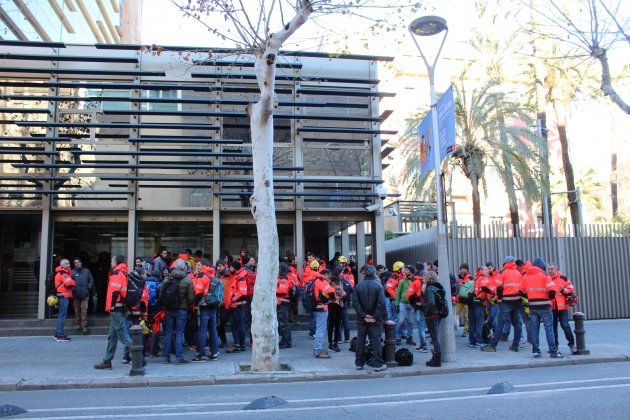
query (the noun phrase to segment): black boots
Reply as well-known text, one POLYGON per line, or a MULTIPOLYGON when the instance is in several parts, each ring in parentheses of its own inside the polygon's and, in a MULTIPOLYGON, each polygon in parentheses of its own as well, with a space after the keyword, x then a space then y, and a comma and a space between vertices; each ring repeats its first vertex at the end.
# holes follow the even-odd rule
POLYGON ((433 355, 432 359, 426 362, 426 366, 433 367, 441 367, 441 352, 434 352, 433 355))

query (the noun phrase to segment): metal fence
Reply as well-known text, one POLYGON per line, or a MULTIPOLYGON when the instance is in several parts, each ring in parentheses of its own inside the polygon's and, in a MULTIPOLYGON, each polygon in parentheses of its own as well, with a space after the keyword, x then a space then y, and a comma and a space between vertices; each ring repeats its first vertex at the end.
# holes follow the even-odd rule
MULTIPOLYGON (((500 267, 505 256, 511 255, 518 259, 529 260, 539 256, 550 262, 556 263, 562 272, 570 278, 580 299, 577 309, 585 313, 589 319, 630 318, 630 225, 612 225, 554 226, 553 236, 545 237, 544 229, 538 227, 503 225, 482 226, 449 226, 448 241, 449 271, 456 274, 460 263, 467 262, 472 270, 490 261, 500 267)), ((396 261, 413 262, 434 260, 437 254, 436 227, 420 232, 406 235, 386 242, 386 259, 389 267, 396 261)))

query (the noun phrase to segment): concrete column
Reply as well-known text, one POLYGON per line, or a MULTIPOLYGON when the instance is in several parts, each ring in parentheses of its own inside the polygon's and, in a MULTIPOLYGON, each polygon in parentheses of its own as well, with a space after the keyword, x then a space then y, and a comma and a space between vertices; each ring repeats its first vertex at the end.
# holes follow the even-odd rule
MULTIPOLYGON (((51 265, 52 259, 52 231, 53 227, 52 212, 53 196, 48 194, 42 194, 42 217, 40 243, 39 245, 40 251, 39 283, 38 296, 38 319, 45 319, 47 306, 46 303, 46 281, 47 275, 54 269, 51 265)), ((58 101, 48 101, 48 111, 47 122, 57 122, 58 118, 58 101)), ((46 128, 46 137, 58 137, 58 128, 53 127, 46 128)), ((53 142, 47 142, 44 147, 46 151, 54 151, 57 145, 53 142)), ((47 155, 43 158, 46 164, 53 164, 56 158, 50 155, 47 155)), ((43 189, 53 189, 54 181, 43 181, 43 189)), ((51 87, 48 91, 49 96, 58 96, 58 87, 51 87)), ((58 78, 55 73, 50 76, 50 82, 58 82, 58 78)), ((52 176, 55 174, 54 169, 48 169, 47 175, 52 176)), ((55 54, 59 51, 53 48, 53 53, 55 54)))
POLYGON ((212 263, 216 262, 219 258, 221 253, 220 245, 221 231, 220 208, 219 210, 220 202, 220 197, 216 196, 213 199, 213 221, 212 219, 213 227, 213 242, 212 251, 213 259, 212 263))
MULTIPOLYGON (((365 226, 363 221, 356 223, 356 232, 357 254, 357 262, 359 270, 366 263, 365 246, 365 226)), ((356 280, 363 280, 361 278, 356 280)))
POLYGON ((335 235, 333 235, 328 237, 328 259, 331 260, 332 260, 336 251, 335 246, 335 235))
POLYGON ((384 238, 384 216, 382 212, 378 215, 376 211, 373 216, 372 227, 372 233, 373 255, 374 261, 376 265, 381 264, 386 265, 386 255, 385 251, 384 238))
POLYGON ((349 231, 347 228, 341 231, 341 252, 343 256, 349 257, 349 231))
MULTIPOLYGON (((129 267, 133 267, 133 263, 135 258, 137 234, 137 212, 136 212, 138 200, 139 190, 137 181, 128 181, 129 189, 133 191, 133 195, 128 196, 128 229, 127 252, 126 258, 129 267)), ((140 118, 137 113, 130 115, 130 124, 140 124, 140 118)), ((130 131, 130 136, 135 138, 140 137, 140 128, 132 128, 130 131)), ((129 157, 129 164, 139 164, 139 159, 138 154, 129 157)), ((140 111, 140 102, 130 102, 131 110, 140 111)), ((140 148, 140 143, 130 143, 129 147, 131 151, 138 151, 140 148)), ((138 89, 133 89, 131 97, 140 97, 142 92, 138 89)), ((140 70, 140 63, 141 61, 140 52, 135 53, 139 56, 139 62, 133 66, 135 70, 140 70)), ((141 76, 135 76, 133 80, 133 84, 141 84, 141 76)), ((130 169, 129 174, 132 176, 138 176, 138 169, 130 169)))
POLYGON ((305 255, 304 245, 303 228, 303 223, 302 210, 296 210, 295 215, 295 250, 297 259, 298 275, 302 278, 302 269, 304 261, 305 255))

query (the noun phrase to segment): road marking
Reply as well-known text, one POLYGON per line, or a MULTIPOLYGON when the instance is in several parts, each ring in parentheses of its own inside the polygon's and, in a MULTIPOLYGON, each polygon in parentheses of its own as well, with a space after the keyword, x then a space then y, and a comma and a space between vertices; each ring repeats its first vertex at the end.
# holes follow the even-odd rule
MULTIPOLYGON (((329 405, 332 401, 341 399, 286 400, 288 403, 295 402, 326 402, 327 405, 308 407, 289 407, 251 411, 241 410, 184 412, 164 413, 149 412, 146 416, 170 417, 192 415, 216 415, 264 413, 295 411, 329 410, 334 409, 379 406, 402 405, 431 402, 438 402, 488 398, 498 398, 507 396, 528 395, 548 393, 558 393, 579 390, 589 390, 623 388, 630 388, 630 383, 624 384, 601 385, 582 387, 575 387, 555 389, 545 389, 515 392, 503 394, 488 394, 434 398, 419 400, 405 400, 337 405, 329 405)), ((145 406, 125 406, 124 409, 137 409, 137 407, 158 408, 168 408, 173 409, 185 407, 192 407, 230 405, 234 405, 241 402, 228 403, 175 405, 145 406)), ((98 409, 113 409, 110 407, 101 407, 58 409, 45 409, 29 410, 29 412, 43 412, 76 411, 80 410, 87 411, 98 409)), ((77 416, 64 416, 63 419, 95 419, 104 418, 103 415, 81 415, 77 416)), ((109 414, 105 418, 130 418, 143 416, 137 412, 133 414, 109 414)), ((401 394, 387 394, 385 395, 370 396, 370 398, 384 398, 398 396, 409 396, 401 394)), ((604 381, 602 379, 582 381, 587 382, 604 381)), ((422 392, 421 394, 434 394, 438 392, 422 392)), ((459 392, 465 390, 454 390, 449 392, 459 392)), ((574 383, 579 381, 562 381, 565 382, 574 383)), ((480 389, 487 390, 488 386, 480 389)), ((406 393, 410 394, 418 394, 420 393, 406 393)), ((250 403, 246 401, 243 405, 250 403)), ((46 418, 56 418, 54 417, 42 417, 46 418)), ((538 385, 543 386, 548 383, 538 385)), ((364 399, 358 397, 354 399, 364 399)), ((535 386, 531 384, 526 386, 535 386)), ((437 391, 443 393, 446 391, 437 391)), ((609 378, 613 380, 617 378, 609 378)))

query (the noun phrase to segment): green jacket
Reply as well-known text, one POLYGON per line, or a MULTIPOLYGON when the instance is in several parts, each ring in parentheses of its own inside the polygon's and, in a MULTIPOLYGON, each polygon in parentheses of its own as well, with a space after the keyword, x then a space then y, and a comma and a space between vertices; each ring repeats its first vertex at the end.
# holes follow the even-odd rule
POLYGON ((397 288, 395 300, 395 304, 398 305, 401 303, 408 303, 407 291, 411 282, 411 279, 404 277, 399 282, 397 288))

